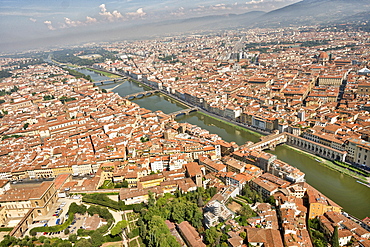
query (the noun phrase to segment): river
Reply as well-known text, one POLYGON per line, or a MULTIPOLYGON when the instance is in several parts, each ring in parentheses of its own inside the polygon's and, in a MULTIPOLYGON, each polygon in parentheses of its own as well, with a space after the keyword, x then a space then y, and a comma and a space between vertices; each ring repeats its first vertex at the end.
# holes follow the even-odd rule
MULTIPOLYGON (((295 151, 284 145, 276 147, 275 151, 268 151, 274 154, 283 161, 298 168, 306 174, 306 181, 341 206, 347 212, 361 219, 370 216, 370 189, 363 185, 357 183, 355 179, 328 168, 311 157, 295 151)), ((239 128, 237 129, 230 125, 197 112, 189 115, 176 118, 177 122, 187 122, 198 126, 220 136, 220 137, 229 142, 233 141, 240 145, 248 141, 256 142, 260 139, 257 136, 245 130, 239 128)), ((161 110, 165 113, 171 113, 186 108, 186 107, 166 96, 156 94, 152 96, 134 100, 133 101, 142 107, 154 111, 161 110)), ((124 96, 138 92, 145 91, 143 87, 134 82, 127 81, 112 91, 124 96)), ((99 75, 94 72, 86 70, 77 70, 91 76, 93 80, 105 80, 107 77, 99 75)), ((116 85, 106 85, 101 88, 110 88, 116 85)))

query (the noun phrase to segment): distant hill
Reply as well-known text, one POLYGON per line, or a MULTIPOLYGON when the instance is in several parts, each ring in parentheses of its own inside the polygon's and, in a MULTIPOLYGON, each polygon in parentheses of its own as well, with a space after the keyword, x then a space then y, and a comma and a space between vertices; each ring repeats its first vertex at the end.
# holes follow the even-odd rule
POLYGON ((339 22, 351 16, 355 16, 361 13, 361 12, 370 11, 370 0, 304 0, 299 2, 298 2, 276 10, 267 13, 259 18, 257 25, 268 26, 272 26, 303 25, 307 25, 339 22))
POLYGON ((253 11, 242 14, 216 15, 185 19, 174 21, 167 21, 151 24, 157 28, 162 28, 170 32, 175 30, 179 32, 199 30, 216 30, 243 27, 269 27, 303 25, 328 24, 339 23, 349 21, 363 21, 370 20, 370 0, 304 0, 269 12, 257 11, 253 11))
POLYGON ((190 31, 199 30, 215 30, 232 28, 244 26, 248 26, 266 13, 262 11, 252 11, 247 13, 239 14, 215 15, 183 19, 181 20, 174 20, 161 22, 157 23, 153 23, 153 26, 165 28, 163 29, 167 30, 190 31))

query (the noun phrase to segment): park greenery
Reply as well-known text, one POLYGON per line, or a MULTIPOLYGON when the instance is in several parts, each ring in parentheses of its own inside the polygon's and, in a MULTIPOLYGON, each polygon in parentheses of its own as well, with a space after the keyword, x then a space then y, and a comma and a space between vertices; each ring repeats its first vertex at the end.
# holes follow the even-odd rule
POLYGON ((106 59, 114 61, 119 59, 114 54, 106 50, 102 49, 83 49, 85 50, 77 49, 63 49, 65 50, 57 51, 53 52, 53 59, 58 62, 61 63, 70 64, 74 64, 80 66, 91 66, 95 63, 97 63, 104 62, 106 59), (96 54, 101 55, 91 59, 84 59, 79 57, 79 56, 86 55, 88 54, 96 54))
POLYGON ((0 90, 0 96, 3 96, 13 94, 11 93, 16 92, 18 91, 18 87, 16 86, 13 87, 13 88, 9 90, 5 90, 5 89, 0 90))
POLYGON ((44 95, 43 98, 44 101, 48 101, 56 98, 52 95, 44 95))
POLYGON ((77 99, 73 97, 72 97, 63 96, 58 99, 64 104, 67 102, 73 101, 77 99))
POLYGON ((90 75, 86 75, 75 70, 68 68, 62 68, 67 71, 68 71, 68 73, 78 79, 79 78, 83 78, 89 81, 93 81, 92 80, 90 75))
POLYGON ((6 135, 1 138, 1 140, 3 140, 11 138, 17 138, 24 137, 22 135, 18 135, 14 134, 16 135, 6 135))
POLYGON ((105 180, 101 186, 100 185, 99 189, 105 189, 122 188, 128 188, 128 182, 126 180, 122 180, 124 181, 118 183, 114 183, 110 180, 105 180))
POLYGON ((1 70, 0 73, 0 79, 10 77, 12 76, 12 72, 11 74, 8 70, 1 70))

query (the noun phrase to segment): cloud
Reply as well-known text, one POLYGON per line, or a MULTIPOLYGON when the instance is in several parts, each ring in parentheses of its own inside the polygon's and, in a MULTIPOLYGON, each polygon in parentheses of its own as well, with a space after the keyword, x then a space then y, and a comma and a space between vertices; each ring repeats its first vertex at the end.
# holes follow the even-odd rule
POLYGON ((135 11, 137 12, 130 12, 126 13, 126 16, 133 17, 133 18, 142 17, 146 15, 146 14, 143 10, 143 8, 140 8, 135 11))
POLYGON ((100 10, 99 15, 103 16, 104 18, 110 22, 117 21, 115 20, 120 20, 124 19, 123 15, 119 12, 116 10, 115 10, 112 12, 107 11, 105 4, 102 4, 99 6, 100 10))
POLYGON ((85 23, 89 24, 92 23, 96 23, 97 21, 97 19, 92 17, 87 16, 86 19, 85 23))
POLYGON ((57 30, 52 26, 52 22, 50 21, 44 21, 44 25, 45 23, 47 27, 49 30, 57 30))
POLYGON ((246 2, 246 4, 258 4, 264 2, 264 0, 253 0, 249 2, 246 2))
POLYGON ((224 4, 217 4, 209 7, 211 8, 209 9, 216 10, 221 10, 230 9, 232 8, 228 7, 224 4))
POLYGON ((75 27, 88 25, 91 24, 96 23, 99 21, 95 18, 87 16, 85 21, 74 21, 69 18, 65 17, 64 18, 64 22, 60 23, 58 23, 60 28, 64 29, 65 28, 75 27))
POLYGON ((76 26, 81 25, 81 22, 77 21, 73 21, 70 19, 66 17, 64 19, 66 25, 71 27, 75 27, 76 26))
POLYGON ((34 22, 38 21, 37 20, 33 18, 29 18, 30 21, 34 22))

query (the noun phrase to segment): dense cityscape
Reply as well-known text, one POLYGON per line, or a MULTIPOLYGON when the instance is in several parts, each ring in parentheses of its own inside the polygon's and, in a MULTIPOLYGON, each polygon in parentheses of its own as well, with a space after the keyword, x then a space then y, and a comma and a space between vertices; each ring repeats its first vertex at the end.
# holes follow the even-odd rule
POLYGON ((370 188, 370 139, 369 33, 355 28, 303 26, 277 29, 262 28, 208 33, 196 33, 146 40, 88 44, 0 57, 0 111, 0 221, 2 236, 1 246, 271 246, 370 246, 370 211, 367 205, 360 213, 345 208, 307 182, 303 171, 268 151, 286 145, 342 175, 357 181, 368 200, 370 188), (260 137, 257 141, 250 140, 240 145, 196 125, 176 120, 183 115, 191 115, 196 112, 212 117, 260 137), (148 110, 134 100, 146 100, 159 94, 183 106, 181 110, 167 113, 165 109, 148 110), (133 82, 143 91, 118 93, 119 88, 133 82), (86 69, 110 78, 97 81, 83 73, 86 69))

